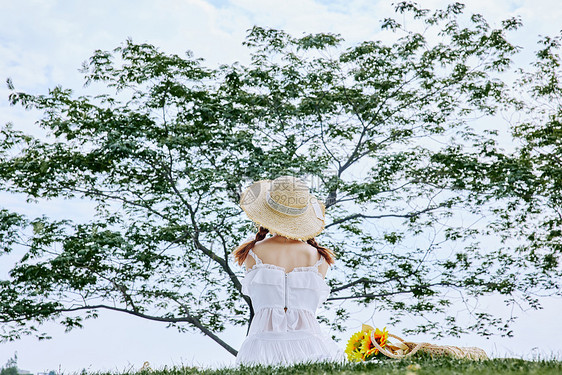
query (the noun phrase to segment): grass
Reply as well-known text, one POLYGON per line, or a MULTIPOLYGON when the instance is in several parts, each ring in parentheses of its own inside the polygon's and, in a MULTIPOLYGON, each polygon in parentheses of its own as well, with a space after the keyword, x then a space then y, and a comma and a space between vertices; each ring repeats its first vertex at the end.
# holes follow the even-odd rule
POLYGON ((433 359, 428 357, 409 360, 382 360, 374 362, 350 363, 345 364, 329 363, 299 364, 285 367, 281 366, 251 366, 229 367, 214 369, 205 369, 194 367, 186 367, 166 368, 159 370, 148 370, 137 372, 131 372, 127 374, 150 375, 188 375, 192 374, 215 375, 233 375, 274 374, 278 375, 287 374, 303 374, 318 375, 339 374, 343 375, 347 374, 424 375, 465 374, 473 375, 480 374, 554 374, 558 375, 562 374, 562 361, 556 360, 540 360, 528 361, 521 359, 494 359, 483 361, 475 361, 446 358, 433 359))

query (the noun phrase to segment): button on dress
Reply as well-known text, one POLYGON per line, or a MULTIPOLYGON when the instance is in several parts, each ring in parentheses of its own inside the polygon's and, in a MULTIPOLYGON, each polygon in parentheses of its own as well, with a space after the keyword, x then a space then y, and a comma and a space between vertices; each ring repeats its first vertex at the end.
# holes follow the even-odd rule
POLYGON ((287 273, 283 267, 265 263, 250 249, 249 254, 254 257, 256 264, 247 271, 242 281, 242 293, 250 297, 254 310, 254 316, 249 329, 248 335, 242 344, 235 361, 236 365, 289 365, 301 362, 319 362, 324 361, 345 362, 346 358, 343 350, 322 328, 316 318, 316 311, 327 299, 331 290, 317 268, 325 260, 323 256, 312 266, 298 267, 287 273))

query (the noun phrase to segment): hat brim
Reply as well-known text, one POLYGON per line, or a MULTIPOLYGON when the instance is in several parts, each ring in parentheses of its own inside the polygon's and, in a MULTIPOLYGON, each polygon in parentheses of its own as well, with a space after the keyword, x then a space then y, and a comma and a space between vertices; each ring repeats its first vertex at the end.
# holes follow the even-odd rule
MULTIPOLYGON (((319 219, 316 215, 312 204, 309 204, 308 209, 303 213, 297 216, 289 215, 279 212, 270 207, 266 200, 266 191, 271 186, 272 180, 260 180, 250 185, 241 195, 240 202, 240 206, 250 219, 257 224, 266 228, 271 232, 292 239, 305 241, 318 235, 324 230, 325 224, 325 220, 319 219)), ((316 199, 321 208, 323 217, 325 217, 325 206, 322 201, 318 200, 314 195, 310 194, 310 199, 316 199)))

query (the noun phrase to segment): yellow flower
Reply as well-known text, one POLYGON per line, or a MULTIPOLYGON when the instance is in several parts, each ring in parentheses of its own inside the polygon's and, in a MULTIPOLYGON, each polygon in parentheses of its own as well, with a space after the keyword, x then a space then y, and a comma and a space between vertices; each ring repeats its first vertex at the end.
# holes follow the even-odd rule
POLYGON ((379 345, 383 348, 386 346, 388 339, 388 332, 385 326, 381 332, 378 328, 377 328, 374 335, 375 339, 379 345))
POLYGON ((354 334, 352 336, 349 340, 345 351, 350 361, 363 361, 372 359, 375 355, 379 354, 379 350, 375 347, 371 341, 371 334, 374 330, 373 337, 382 349, 387 346, 388 338, 388 332, 385 326, 382 331, 374 328, 368 325, 363 324, 361 331, 354 334))
POLYGON ((364 355, 361 351, 361 343, 365 336, 365 332, 361 331, 353 334, 350 338, 347 344, 345 351, 347 355, 349 361, 353 361, 358 362, 364 360, 364 355))
POLYGON ((348 360, 354 362, 359 362, 364 361, 364 356, 362 352, 358 351, 352 351, 351 354, 348 355, 348 360))
POLYGON ((361 342, 360 350, 363 354, 363 356, 365 360, 369 359, 372 355, 374 355, 378 354, 378 349, 377 349, 372 345, 370 335, 365 335, 365 336, 361 342))

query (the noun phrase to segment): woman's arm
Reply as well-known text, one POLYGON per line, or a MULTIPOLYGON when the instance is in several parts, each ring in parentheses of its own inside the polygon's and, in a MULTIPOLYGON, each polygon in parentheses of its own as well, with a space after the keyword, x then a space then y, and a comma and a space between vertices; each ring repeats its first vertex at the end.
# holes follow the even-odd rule
POLYGON ((326 261, 324 261, 318 266, 318 270, 322 275, 325 279, 325 277, 330 266, 326 261))

